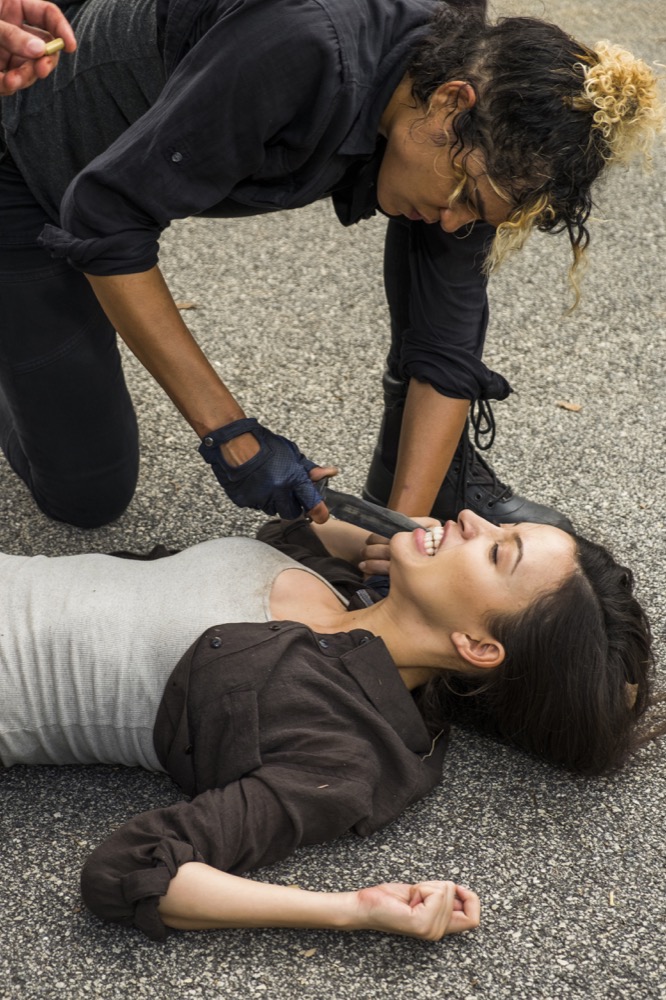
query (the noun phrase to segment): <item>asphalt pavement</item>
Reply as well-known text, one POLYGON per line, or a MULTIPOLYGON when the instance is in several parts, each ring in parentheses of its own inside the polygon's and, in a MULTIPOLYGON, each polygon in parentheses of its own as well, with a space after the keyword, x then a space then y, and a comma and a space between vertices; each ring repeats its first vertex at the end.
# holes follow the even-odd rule
MULTIPOLYGON (((178 793, 167 778, 119 768, 14 768, 0 774, 0 999, 83 998, 172 1000, 228 998, 359 998, 487 1000, 664 1000, 666 996, 666 740, 649 744, 618 776, 596 779, 575 778, 480 737, 455 731, 438 790, 368 841, 351 837, 301 852, 259 876, 320 889, 344 889, 378 881, 449 877, 475 887, 483 903, 482 926, 474 933, 432 944, 395 937, 270 930, 171 935, 166 945, 153 944, 131 931, 103 925, 81 906, 77 875, 88 852, 113 828, 137 812, 177 800, 178 793)), ((538 235, 493 278, 486 361, 509 379, 516 392, 495 408, 498 430, 491 464, 518 492, 565 510, 581 532, 606 543, 636 574, 639 594, 651 615, 664 687, 666 584, 665 362, 666 358, 666 156, 662 142, 652 174, 620 170, 599 190, 583 301, 572 317, 567 317, 567 238, 538 235)), ((239 221, 191 220, 174 224, 163 240, 161 263, 176 298, 195 304, 186 314, 192 330, 249 412, 298 441, 307 455, 340 465, 339 489, 361 491, 381 412, 381 373, 389 335, 381 282, 382 218, 343 230, 327 202, 297 212, 239 221)), ((143 452, 140 484, 131 507, 117 523, 99 531, 81 531, 44 519, 4 462, 0 468, 0 547, 7 552, 56 554, 148 548, 158 541, 177 548, 223 534, 253 533, 261 516, 232 507, 199 457, 191 431, 133 358, 126 356, 126 368, 140 423, 143 452)), ((589 43, 605 37, 626 45, 650 61, 666 63, 666 9, 659 3, 543 1, 494 5, 498 12, 530 13, 556 21, 589 43)))

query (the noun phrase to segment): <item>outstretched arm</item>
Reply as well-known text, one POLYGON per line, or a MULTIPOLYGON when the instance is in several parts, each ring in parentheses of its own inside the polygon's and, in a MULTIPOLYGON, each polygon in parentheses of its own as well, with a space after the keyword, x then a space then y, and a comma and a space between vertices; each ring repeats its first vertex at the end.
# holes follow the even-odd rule
MULTIPOLYGON (((129 348, 161 386, 198 436, 202 437, 211 430, 245 417, 244 411, 221 380, 186 326, 158 267, 143 272, 108 276, 87 275, 92 287, 105 312, 129 348)), ((258 452, 258 444, 251 434, 243 434, 220 447, 230 464, 238 465, 252 458, 258 452)))
POLYGON ((0 96, 8 96, 48 76, 57 64, 58 56, 44 56, 45 41, 52 37, 62 38, 65 43, 65 52, 73 52, 76 48, 76 41, 69 23, 55 4, 34 0, 0 0, 0 96))
POLYGON ((165 925, 180 930, 250 927, 279 927, 345 930, 370 930, 407 935, 434 941, 446 935, 478 927, 480 911, 478 897, 468 889, 449 882, 432 881, 415 885, 399 884, 380 885, 354 891, 336 893, 307 891, 299 888, 258 882, 228 874, 204 864, 193 862, 182 865, 159 904, 158 911, 165 925))
MULTIPOLYGON (((201 350, 182 318, 159 268, 156 266, 144 272, 105 276, 87 275, 104 311, 127 345, 165 391, 199 437, 244 418, 245 413, 201 350)), ((240 506, 266 507, 279 485, 279 473, 284 471, 280 465, 274 474, 267 460, 254 471, 254 465, 260 461, 260 443, 253 433, 243 433, 218 446, 223 459, 234 471, 243 465, 259 484, 254 493, 238 496, 227 483, 225 488, 233 501, 240 506)), ((313 468, 308 474, 291 452, 286 451, 286 460, 291 461, 304 482, 293 490, 298 500, 293 517, 301 504, 314 521, 325 520, 329 512, 310 482, 337 472, 334 467, 313 468)), ((273 436, 271 448, 277 443, 273 436)))
POLYGON ((431 510, 464 430, 469 408, 469 400, 450 398, 441 394, 431 385, 412 379, 408 390, 401 429, 397 465, 391 494, 387 506, 411 517, 431 510))

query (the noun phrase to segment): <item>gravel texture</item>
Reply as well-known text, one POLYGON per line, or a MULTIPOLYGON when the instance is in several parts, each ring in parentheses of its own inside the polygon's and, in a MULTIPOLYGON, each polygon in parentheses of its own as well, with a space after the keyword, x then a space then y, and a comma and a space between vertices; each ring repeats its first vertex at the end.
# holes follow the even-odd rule
MULTIPOLYGON (((12 769, 0 775, 0 999, 57 998, 343 998, 455 998, 459 1000, 641 1000, 666 998, 666 853, 663 846, 666 764, 664 741, 652 743, 617 777, 579 780, 481 738, 455 731, 440 787, 392 826, 365 841, 353 837, 302 852, 260 876, 318 888, 348 888, 380 880, 450 877, 474 886, 483 900, 483 922, 478 932, 434 944, 376 935, 270 931, 172 935, 166 945, 155 945, 130 932, 102 925, 81 907, 77 874, 88 851, 119 823, 139 811, 174 801, 178 794, 167 778, 114 768, 12 769)), ((663 676, 666 515, 665 435, 666 261, 665 158, 662 144, 652 174, 618 171, 599 194, 583 302, 573 317, 562 316, 567 303, 565 238, 538 236, 492 281, 492 321, 485 358, 514 384, 515 394, 495 409, 499 429, 492 464, 519 492, 566 510, 581 531, 609 544, 636 572, 639 591, 652 617, 663 676), (581 404, 578 413, 557 407, 560 399, 581 404)), ((195 334, 250 413, 296 439, 309 456, 341 464, 340 488, 355 492, 362 487, 381 411, 381 376, 388 327, 380 278, 384 220, 376 219, 347 232, 337 224, 329 203, 296 212, 238 222, 192 221, 174 223, 163 241, 162 264, 175 296, 197 305, 186 314, 195 334)), ((143 449, 141 479, 135 500, 121 520, 103 530, 83 532, 42 518, 6 465, 1 468, 0 543, 7 552, 52 554, 148 547, 159 540, 177 548, 222 534, 253 532, 261 517, 231 506, 200 459, 191 432, 135 361, 127 356, 126 366, 140 421, 143 449)), ((663 3, 544 1, 540 3, 496 3, 496 10, 545 15, 590 42, 608 36, 663 64, 666 34, 663 3)))

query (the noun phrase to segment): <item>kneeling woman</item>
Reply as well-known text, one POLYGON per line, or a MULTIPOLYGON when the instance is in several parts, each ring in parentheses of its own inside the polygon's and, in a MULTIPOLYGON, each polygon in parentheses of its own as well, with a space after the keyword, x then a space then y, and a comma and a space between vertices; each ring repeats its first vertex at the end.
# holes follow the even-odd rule
POLYGON ((294 926, 374 929, 434 939, 478 924, 478 899, 469 889, 446 882, 371 887, 348 893, 319 893, 249 881, 237 875, 285 857, 301 845, 330 840, 348 830, 369 836, 437 784, 455 706, 474 704, 477 723, 545 759, 588 774, 619 766, 632 747, 634 727, 648 702, 652 661, 648 624, 631 591, 631 576, 596 545, 550 526, 527 523, 498 528, 465 510, 456 521, 394 536, 388 551, 365 546, 366 533, 337 522, 315 527, 274 522, 262 530, 272 544, 238 537, 207 542, 158 562, 127 562, 99 554, 56 558, 3 556, 0 565, 6 623, 0 642, 0 757, 4 764, 119 763, 166 771, 192 799, 139 815, 123 826, 93 853, 83 872, 83 897, 95 913, 162 938, 166 927, 294 926), (384 600, 366 589, 356 565, 390 553, 391 589, 384 600), (335 586, 311 569, 318 565, 335 586))

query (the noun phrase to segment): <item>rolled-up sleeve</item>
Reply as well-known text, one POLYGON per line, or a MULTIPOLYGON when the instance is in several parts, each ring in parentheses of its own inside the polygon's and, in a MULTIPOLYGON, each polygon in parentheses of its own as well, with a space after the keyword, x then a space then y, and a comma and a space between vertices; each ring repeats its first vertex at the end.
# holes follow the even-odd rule
MULTIPOLYGON (((40 243, 56 257, 66 257, 74 267, 92 274, 107 275, 145 271, 157 264, 159 236, 171 220, 202 213, 226 199, 244 179, 265 177, 267 148, 271 148, 272 164, 279 168, 280 149, 284 149, 285 169, 295 152, 290 146, 290 124, 312 114, 318 129, 327 128, 326 107, 333 108, 333 95, 341 80, 337 47, 327 33, 328 21, 315 5, 308 5, 299 28, 298 58, 294 58, 294 33, 271 21, 278 16, 263 5, 260 20, 255 5, 235 5, 207 31, 176 68, 154 105, 72 180, 61 202, 60 226, 45 226, 40 243)), ((308 137, 316 144, 317 134, 308 137)))
POLYGON ((442 394, 450 397, 473 400, 483 398, 503 399, 512 391, 504 377, 488 368, 481 360, 488 321, 487 280, 483 270, 483 262, 493 230, 489 225, 477 223, 467 234, 444 232, 440 226, 410 222, 409 249, 410 284, 409 327, 404 333, 399 361, 401 376, 429 383, 442 394))
POLYGON ((354 767, 354 775, 271 764, 221 789, 207 790, 190 801, 141 814, 122 826, 93 852, 82 871, 82 891, 85 904, 100 918, 137 928, 155 940, 163 940, 167 932, 158 912, 158 903, 181 865, 195 860, 236 875, 280 860, 302 845, 329 841, 365 819, 372 804, 374 778, 354 767))

